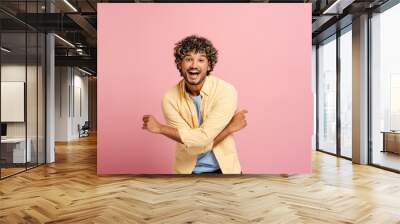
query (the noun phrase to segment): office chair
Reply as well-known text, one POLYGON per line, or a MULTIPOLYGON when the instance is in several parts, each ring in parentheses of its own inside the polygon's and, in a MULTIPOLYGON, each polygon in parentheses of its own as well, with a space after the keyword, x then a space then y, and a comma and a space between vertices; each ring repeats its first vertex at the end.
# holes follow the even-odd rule
POLYGON ((84 125, 81 128, 79 124, 78 126, 79 132, 79 138, 82 137, 86 137, 90 134, 88 133, 90 128, 89 121, 85 121, 84 125))

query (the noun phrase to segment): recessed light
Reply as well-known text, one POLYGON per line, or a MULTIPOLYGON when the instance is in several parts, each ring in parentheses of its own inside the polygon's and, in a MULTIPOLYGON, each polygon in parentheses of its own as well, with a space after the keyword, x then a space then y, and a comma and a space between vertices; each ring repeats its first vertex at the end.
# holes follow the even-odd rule
POLYGON ((75 45, 74 45, 70 42, 60 36, 56 34, 53 35, 68 45, 74 48, 75 48, 75 45))
POLYGON ((64 1, 73 11, 78 12, 78 10, 69 2, 67 1, 69 0, 64 0, 64 1))
POLYGON ((3 51, 7 53, 10 53, 12 51, 4 47, 1 47, 1 51, 3 51))
POLYGON ((89 75, 92 76, 93 74, 89 72, 78 67, 78 71, 79 70, 84 73, 89 75))

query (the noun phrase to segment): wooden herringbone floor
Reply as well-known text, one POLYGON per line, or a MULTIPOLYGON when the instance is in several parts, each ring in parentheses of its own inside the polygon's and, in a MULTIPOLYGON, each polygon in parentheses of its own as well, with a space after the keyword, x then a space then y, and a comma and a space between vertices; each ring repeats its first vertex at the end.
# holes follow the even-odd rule
POLYGON ((4 180, 0 181, 0 223, 175 223, 344 223, 368 223, 375 224, 400 223, 400 175, 372 167, 355 165, 348 161, 318 152, 313 152, 313 175, 295 175, 287 177, 275 175, 211 176, 172 176, 167 175, 151 176, 114 176, 100 177, 96 175, 96 137, 90 137, 66 144, 57 144, 57 163, 40 167, 4 180))

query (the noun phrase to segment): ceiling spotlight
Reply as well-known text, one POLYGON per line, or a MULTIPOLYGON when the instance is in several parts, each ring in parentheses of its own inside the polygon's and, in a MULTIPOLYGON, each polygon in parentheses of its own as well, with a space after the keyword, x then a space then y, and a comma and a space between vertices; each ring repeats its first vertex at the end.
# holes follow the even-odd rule
POLYGON ((68 45, 74 48, 75 48, 75 45, 74 45, 70 42, 60 36, 56 34, 53 35, 68 45))
POLYGON ((356 0, 335 0, 328 8, 324 10, 322 14, 342 14, 344 9, 354 2, 356 0))
POLYGON ((1 47, 1 51, 3 51, 7 53, 10 53, 12 51, 4 47, 1 47))
POLYGON ((78 12, 78 10, 69 2, 67 1, 69 0, 64 0, 64 1, 74 12, 78 12))
POLYGON ((92 76, 93 74, 89 72, 78 67, 78 71, 79 70, 84 73, 88 75, 92 76))

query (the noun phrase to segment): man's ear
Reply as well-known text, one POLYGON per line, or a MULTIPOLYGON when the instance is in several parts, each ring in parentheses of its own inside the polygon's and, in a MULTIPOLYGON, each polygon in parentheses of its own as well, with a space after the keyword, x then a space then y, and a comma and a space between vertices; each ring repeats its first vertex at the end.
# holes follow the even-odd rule
POLYGON ((177 68, 179 72, 180 76, 182 76, 182 72, 180 71, 182 71, 182 67, 181 67, 180 63, 176 63, 177 68))

